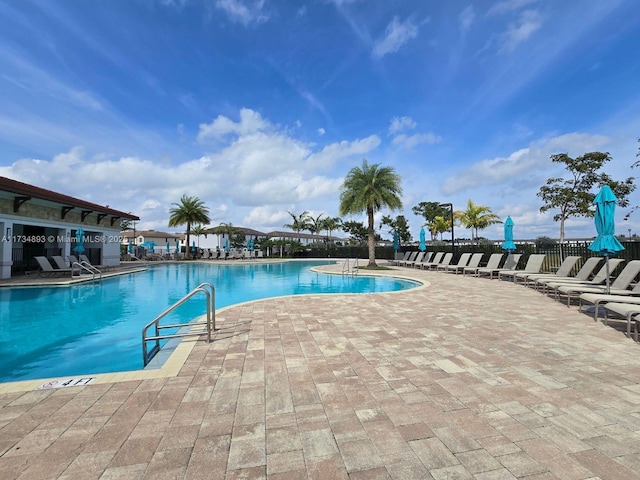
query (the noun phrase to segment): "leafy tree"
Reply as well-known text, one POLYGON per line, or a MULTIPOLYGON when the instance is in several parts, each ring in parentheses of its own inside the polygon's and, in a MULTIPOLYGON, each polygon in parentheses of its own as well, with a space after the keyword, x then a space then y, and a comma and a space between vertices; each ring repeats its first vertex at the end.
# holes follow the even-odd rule
POLYGON ((454 212, 454 216, 457 221, 466 228, 472 229, 473 235, 473 240, 478 240, 478 231, 486 228, 493 224, 502 223, 502 222, 498 216, 492 213, 490 208, 486 206, 477 205, 470 199, 468 200, 466 210, 454 212))
POLYGON ((208 214, 209 210, 197 196, 192 197, 183 194, 179 203, 172 203, 173 207, 170 210, 170 216, 168 224, 169 227, 177 227, 182 225, 186 225, 186 258, 190 258, 190 251, 189 247, 191 230, 191 225, 198 224, 208 224, 210 221, 208 214))
POLYGON ((439 202, 421 202, 412 208, 413 213, 418 216, 422 216, 425 221, 424 225, 426 226, 431 234, 431 238, 433 241, 436 237, 435 228, 436 217, 441 217, 451 223, 451 213, 448 206, 441 206, 439 202))
POLYGON ((288 228, 292 230, 297 233, 305 230, 309 230, 310 226, 311 218, 308 211, 303 211, 300 215, 296 215, 290 212, 287 213, 292 217, 292 223, 283 225, 284 228, 288 228))
POLYGON ((407 219, 403 215, 399 215, 394 219, 390 216, 383 216, 380 227, 381 228, 385 225, 390 227, 391 232, 395 231, 398 232, 398 236, 401 243, 406 243, 411 242, 412 238, 409 227, 407 219))
POLYGON ((367 239, 368 231, 362 222, 352 221, 346 221, 348 222, 343 222, 342 227, 343 231, 350 235, 353 240, 357 243, 364 243, 367 239))
POLYGON ((366 213, 368 221, 368 233, 369 267, 377 267, 375 259, 375 232, 374 213, 386 207, 392 210, 402 209, 400 178, 392 167, 382 167, 378 164, 369 165, 364 159, 361 167, 354 167, 348 173, 341 188, 340 201, 340 215, 366 213))
POLYGON ((324 214, 320 213, 317 217, 308 216, 307 228, 311 234, 315 234, 318 238, 320 232, 323 228, 323 223, 322 218, 324 214))
POLYGON ((592 217, 595 213, 591 207, 596 194, 594 190, 608 184, 618 199, 618 204, 622 207, 626 207, 629 202, 628 197, 636 188, 632 176, 622 181, 615 181, 608 175, 600 171, 603 166, 612 159, 609 153, 591 152, 573 159, 566 154, 556 154, 551 156, 552 162, 564 165, 569 174, 569 179, 554 177, 549 179, 536 195, 544 201, 540 211, 545 212, 552 209, 557 209, 558 213, 554 215, 553 219, 560 222, 560 243, 564 242, 565 236, 565 223, 567 219, 577 216, 592 217))

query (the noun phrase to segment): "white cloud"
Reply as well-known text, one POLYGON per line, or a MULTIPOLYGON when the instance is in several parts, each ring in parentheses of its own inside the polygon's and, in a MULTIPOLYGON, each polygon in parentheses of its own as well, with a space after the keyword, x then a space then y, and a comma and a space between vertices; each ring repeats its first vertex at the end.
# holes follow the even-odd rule
POLYGON ((405 44, 410 40, 417 37, 418 33, 418 27, 411 22, 410 18, 401 23, 396 15, 386 28, 384 36, 380 38, 376 41, 372 52, 374 56, 380 58, 389 53, 395 53, 405 44))
POLYGON ((417 124, 411 117, 405 116, 400 117, 393 117, 390 124, 388 132, 389 136, 405 130, 412 130, 416 128, 417 124))
POLYGON ((566 153, 570 155, 580 155, 586 151, 598 150, 609 142, 606 136, 571 133, 531 143, 528 147, 517 150, 506 157, 498 157, 478 162, 464 169, 454 176, 447 178, 444 182, 441 189, 444 194, 453 194, 476 188, 502 184, 513 185, 512 183, 534 178, 534 172, 542 172, 553 167, 549 156, 556 153, 566 153))
POLYGON ((468 30, 472 24, 475 18, 474 10, 472 5, 469 5, 462 11, 459 17, 461 28, 464 31, 468 30))
POLYGON ((327 145, 319 152, 310 155, 306 162, 309 166, 317 168, 328 168, 336 162, 349 157, 366 154, 377 148, 381 142, 380 138, 376 135, 372 135, 362 139, 357 139, 353 141, 343 141, 327 145))
POLYGON ((429 132, 425 133, 419 133, 412 135, 401 134, 394 137, 392 143, 396 145, 400 145, 408 149, 412 149, 414 147, 419 144, 425 143, 431 145, 436 144, 441 142, 442 138, 434 133, 429 132))
POLYGON ((510 24, 507 30, 502 36, 502 43, 500 49, 502 51, 512 52, 523 42, 529 39, 542 25, 542 19, 540 14, 534 10, 526 10, 519 16, 518 21, 510 24))
POLYGON ((518 10, 529 5, 538 1, 539 0, 504 0, 506 1, 499 2, 492 6, 487 12, 487 16, 494 15, 504 14, 510 12, 518 10))
POLYGON ((240 109, 240 121, 237 123, 225 116, 219 115, 211 124, 200 124, 197 139, 198 143, 204 143, 209 140, 219 141, 228 134, 245 135, 270 129, 271 127, 270 123, 264 120, 259 113, 247 108, 240 109))
POLYGON ((319 128, 317 131, 318 135, 323 136, 326 132, 327 131, 323 128, 319 128))
POLYGON ((265 23, 269 18, 267 14, 263 12, 263 7, 265 3, 265 0, 256 0, 247 2, 242 0, 217 0, 215 5, 219 9, 223 10, 229 17, 232 21, 240 23, 246 26, 252 23, 265 23))

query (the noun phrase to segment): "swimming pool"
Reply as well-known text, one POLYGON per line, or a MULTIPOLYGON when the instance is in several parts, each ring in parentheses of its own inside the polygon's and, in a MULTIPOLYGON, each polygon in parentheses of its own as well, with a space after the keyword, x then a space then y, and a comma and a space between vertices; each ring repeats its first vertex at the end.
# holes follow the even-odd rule
MULTIPOLYGON (((327 264, 327 261, 238 264, 194 263, 157 265, 144 272, 108 278, 99 283, 76 284, 68 287, 0 288, 0 382, 52 377, 124 371, 142 368, 141 331, 143 326, 203 282, 212 282, 216 289, 216 309, 251 300, 285 295, 327 293, 367 293, 402 290, 415 287, 416 283, 405 280, 379 277, 330 275, 311 272, 311 266, 327 264)), ((204 295, 197 295, 169 316, 162 323, 185 323, 205 313, 204 295)))

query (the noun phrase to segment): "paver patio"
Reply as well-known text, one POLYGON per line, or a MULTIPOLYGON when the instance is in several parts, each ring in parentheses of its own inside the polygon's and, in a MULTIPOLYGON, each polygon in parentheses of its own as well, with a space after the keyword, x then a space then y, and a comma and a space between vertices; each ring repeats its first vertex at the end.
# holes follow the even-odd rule
POLYGON ((429 283, 421 289, 386 294, 283 297, 239 305, 220 312, 215 342, 197 341, 177 375, 165 378, 94 384, 82 387, 0 393, 0 477, 4 479, 263 479, 470 479, 485 480, 612 479, 640 479, 640 346, 616 329, 593 321, 590 317, 527 288, 504 281, 398 268, 400 272, 429 283))

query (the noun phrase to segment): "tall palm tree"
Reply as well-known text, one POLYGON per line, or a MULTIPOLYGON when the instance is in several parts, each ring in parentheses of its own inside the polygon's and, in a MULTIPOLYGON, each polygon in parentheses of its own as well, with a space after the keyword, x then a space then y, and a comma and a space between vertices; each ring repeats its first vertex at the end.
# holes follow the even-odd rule
POLYGON ((209 233, 217 235, 226 235, 228 240, 228 245, 232 246, 232 237, 240 232, 239 228, 233 226, 231 222, 228 223, 220 223, 219 226, 209 229, 208 232, 209 233))
POLYGON ((461 224, 466 228, 472 229, 474 239, 478 240, 478 231, 486 228, 491 225, 495 224, 502 223, 499 216, 492 213, 490 207, 478 205, 476 205, 470 198, 467 203, 467 208, 463 211, 458 211, 454 212, 454 216, 460 224, 461 224))
POLYGON ((190 251, 189 246, 191 229, 191 225, 198 224, 208 224, 210 221, 208 214, 209 210, 197 196, 191 197, 183 194, 179 203, 172 203, 173 207, 170 210, 170 216, 168 224, 169 227, 177 227, 182 225, 186 225, 186 258, 190 258, 190 251))
POLYGON ((446 219, 442 216, 436 216, 431 224, 428 225, 430 231, 433 237, 440 233, 440 239, 442 242, 442 234, 450 230, 451 226, 450 219, 449 221, 450 216, 446 219))
POLYGON ((366 213, 368 220, 368 239, 369 261, 368 266, 373 268, 377 267, 375 259, 375 234, 374 213, 386 207, 392 210, 402 209, 400 177, 392 167, 382 167, 378 164, 369 165, 365 158, 361 167, 354 167, 348 173, 341 188, 340 201, 340 215, 366 213))
POLYGON ((339 217, 325 217, 322 221, 322 225, 321 229, 328 232, 328 241, 331 242, 332 232, 340 228, 342 221, 339 217))
POLYGON ((313 217, 309 216, 308 229, 311 233, 316 235, 316 237, 319 237, 320 232, 323 228, 323 218, 322 218, 324 214, 320 213, 317 217, 313 217))

